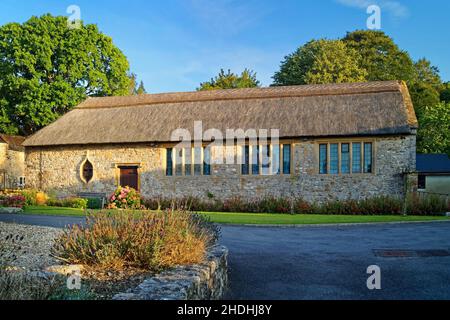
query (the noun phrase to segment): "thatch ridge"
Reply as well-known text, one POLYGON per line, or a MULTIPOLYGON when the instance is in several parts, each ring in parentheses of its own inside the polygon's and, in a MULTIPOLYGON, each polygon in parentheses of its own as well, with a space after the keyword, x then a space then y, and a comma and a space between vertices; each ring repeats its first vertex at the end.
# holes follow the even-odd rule
POLYGON ((206 101, 235 100, 265 98, 297 97, 306 96, 315 96, 338 95, 389 92, 397 91, 401 88, 402 83, 398 81, 377 81, 373 82, 353 83, 303 85, 291 86, 280 86, 261 88, 225 89, 204 91, 145 94, 129 96, 97 97, 90 97, 80 104, 77 108, 103 108, 132 106, 153 104, 176 103, 206 101))

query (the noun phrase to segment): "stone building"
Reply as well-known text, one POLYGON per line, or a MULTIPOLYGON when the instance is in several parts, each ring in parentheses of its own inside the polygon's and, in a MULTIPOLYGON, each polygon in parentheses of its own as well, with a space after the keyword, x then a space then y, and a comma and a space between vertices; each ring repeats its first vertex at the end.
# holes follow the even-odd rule
POLYGON ((25 137, 0 134, 0 189, 16 189, 25 185, 25 149, 22 145, 25 139, 25 137))
POLYGON ((144 95, 125 97, 90 98, 52 124, 26 139, 26 173, 28 186, 55 192, 62 196, 68 196, 83 192, 111 193, 119 184, 136 187, 144 197, 171 197, 196 196, 202 198, 212 197, 224 199, 238 196, 250 199, 268 195, 289 197, 300 196, 309 201, 323 201, 329 199, 365 198, 378 195, 404 195, 408 174, 416 171, 416 141, 417 121, 406 84, 396 81, 363 83, 296 86, 144 95), (221 147, 224 138, 229 138, 240 129, 253 139, 242 139, 242 135, 221 147), (274 134, 268 139, 263 138, 264 129, 274 134), (255 141, 251 132, 259 133, 259 140, 255 141), (180 136, 184 136, 184 145, 179 145, 180 136))

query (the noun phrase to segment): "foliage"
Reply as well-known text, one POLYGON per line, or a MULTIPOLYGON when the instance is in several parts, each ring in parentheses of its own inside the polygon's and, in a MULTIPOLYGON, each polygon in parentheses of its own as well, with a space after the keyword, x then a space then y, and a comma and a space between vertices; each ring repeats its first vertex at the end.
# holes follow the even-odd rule
POLYGON ((440 93, 440 98, 442 102, 450 103, 450 82, 446 82, 445 84, 444 82, 442 89, 440 93))
POLYGON ((68 197, 70 198, 60 199, 50 199, 46 202, 48 206, 57 207, 64 207, 69 208, 86 209, 88 206, 88 199, 79 198, 73 197, 68 197))
POLYGON ((424 153, 447 153, 450 157, 450 103, 446 103, 442 102, 432 107, 425 107, 423 112, 418 113, 420 128, 418 135, 417 147, 419 152, 424 153))
POLYGON ((36 193, 36 204, 39 205, 46 205, 49 198, 47 194, 43 192, 40 191, 36 193))
POLYGON ((406 212, 411 215, 436 215, 434 214, 449 212, 450 210, 450 202, 443 197, 438 195, 427 195, 411 194, 407 196, 406 205, 406 212))
POLYGON ((434 106, 440 102, 440 93, 444 87, 439 74, 439 69, 431 64, 432 63, 423 57, 416 62, 414 64, 416 75, 416 79, 409 84, 410 93, 417 113, 427 106, 434 106))
MULTIPOLYGON (((320 203, 311 203, 300 197, 291 199, 283 197, 268 196, 257 199, 247 200, 241 197, 233 197, 222 201, 217 199, 211 200, 203 200, 193 197, 178 199, 161 198, 155 199, 144 199, 142 203, 150 210, 163 210, 172 208, 176 204, 182 204, 183 207, 193 211, 202 212, 219 212, 248 213, 311 214, 334 215, 400 215, 404 213, 405 205, 405 201, 399 197, 385 196, 380 196, 359 200, 332 200, 320 203)), ((440 203, 435 207, 440 209, 433 212, 429 211, 421 212, 414 211, 408 206, 406 213, 411 214, 425 215, 442 213, 442 207, 440 203)), ((431 198, 423 197, 417 200, 426 203, 433 202, 437 199, 431 198)), ((422 206, 417 206, 418 208, 427 207, 428 205, 422 206)))
POLYGON ((403 80, 409 82, 413 81, 416 77, 416 73, 413 62, 408 53, 402 50, 394 43, 393 39, 388 36, 382 31, 368 30, 357 30, 353 32, 350 32, 342 39, 348 47, 357 51, 361 56, 360 67, 365 69, 367 72, 366 80, 371 81, 398 80, 403 80))
POLYGON ((209 81, 201 83, 199 88, 196 89, 199 91, 211 90, 224 89, 247 88, 259 87, 260 83, 256 77, 256 73, 251 70, 245 69, 240 75, 233 73, 229 70, 226 74, 222 68, 218 74, 219 75, 209 81))
POLYGON ((300 47, 296 52, 287 56, 281 64, 280 70, 274 74, 274 85, 291 85, 316 84, 354 82, 360 82, 365 80, 367 71, 359 66, 360 56, 356 50, 347 48, 344 42, 337 40, 328 40, 322 39, 320 40, 313 40, 300 47))
POLYGON ((137 76, 135 73, 131 73, 128 75, 130 83, 129 86, 129 90, 128 95, 138 95, 147 93, 144 85, 143 81, 140 81, 139 85, 137 82, 137 76))
POLYGON ((123 187, 119 186, 114 193, 110 196, 109 200, 109 204, 108 208, 113 209, 141 209, 141 198, 139 193, 134 189, 127 186, 123 187))
POLYGON ((127 73, 129 66, 128 61, 121 51, 114 45, 111 38, 101 33, 96 25, 88 24, 75 29, 67 28, 67 17, 56 17, 49 14, 39 17, 33 17, 24 23, 10 23, 0 27, 0 98, 0 130, 10 133, 30 134, 52 122, 89 96, 126 95, 129 84, 127 73))
POLYGON ((7 207, 23 208, 24 207, 26 203, 26 199, 23 195, 17 194, 9 194, 5 195, 0 195, 0 206, 7 207))
POLYGON ((215 228, 209 224, 203 218, 185 211, 168 210, 163 212, 153 213, 121 212, 110 213, 106 211, 100 212, 88 217, 86 226, 73 226, 66 230, 56 241, 53 250, 54 255, 67 263, 76 264, 82 264, 94 267, 113 270, 121 270, 125 268, 135 268, 156 271, 177 265, 199 263, 203 261, 206 248, 216 239, 215 228))
POLYGON ((102 206, 102 199, 98 198, 87 198, 87 208, 90 209, 103 209, 102 206))
POLYGON ((39 191, 35 189, 28 189, 26 190, 19 191, 21 192, 19 193, 25 197, 25 206, 35 206, 37 205, 36 196, 39 191))
MULTIPOLYGON (((444 130, 439 134, 440 126, 431 129, 429 118, 435 118, 436 113, 443 112, 439 101, 450 101, 450 85, 442 83, 438 68, 432 65, 430 61, 424 58, 414 62, 406 51, 400 49, 390 36, 381 31, 367 30, 357 30, 349 33, 340 40, 314 40, 307 43, 292 54, 286 57, 282 63, 280 69, 274 76, 274 85, 292 85, 322 83, 331 83, 369 81, 404 80, 408 85, 410 93, 416 113, 419 119, 419 140, 418 151, 424 153, 432 152, 441 153, 448 153, 448 131, 444 130), (437 137, 443 137, 439 143, 435 144, 437 137), (436 105, 438 110, 432 110, 436 105)), ((448 128, 442 120, 441 125, 448 128)))

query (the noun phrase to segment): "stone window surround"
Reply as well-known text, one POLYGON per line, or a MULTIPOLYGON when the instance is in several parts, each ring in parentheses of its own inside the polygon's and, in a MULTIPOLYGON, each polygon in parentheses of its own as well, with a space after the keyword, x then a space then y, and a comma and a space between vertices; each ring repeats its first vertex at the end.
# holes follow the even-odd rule
POLYGON ((376 175, 376 152, 377 146, 375 138, 350 138, 346 139, 319 139, 314 141, 315 145, 315 153, 317 156, 317 172, 322 176, 346 176, 350 175, 354 176, 361 175, 376 175), (341 158, 342 144, 349 144, 350 152, 350 173, 341 173, 341 158), (361 172, 353 173, 352 161, 353 157, 353 143, 361 143, 361 172), (372 169, 370 173, 364 173, 364 143, 372 143, 372 169), (338 144, 338 173, 334 174, 330 173, 330 144, 338 144), (327 146, 327 174, 320 173, 320 145, 324 144, 328 145, 327 146))
MULTIPOLYGON (((185 175, 185 153, 183 150, 182 163, 182 175, 176 175, 176 144, 165 144, 161 146, 166 151, 168 149, 172 149, 172 175, 169 176, 165 174, 166 178, 187 178, 204 176, 205 177, 212 176, 213 174, 212 168, 213 160, 211 162, 211 171, 209 175, 204 175, 204 168, 203 164, 204 158, 204 149, 209 146, 211 147, 211 152, 210 156, 212 160, 213 154, 212 148, 216 147, 213 142, 209 143, 202 143, 201 156, 202 170, 201 175, 194 175, 193 162, 192 167, 191 175, 185 175)), ((294 165, 293 161, 294 157, 294 151, 295 142, 292 140, 288 140, 284 141, 281 141, 277 144, 280 146, 280 160, 279 158, 280 173, 276 176, 289 176, 293 175, 294 165), (290 173, 288 174, 283 173, 283 145, 289 145, 291 146, 289 163, 290 161, 290 173)), ((261 151, 263 145, 269 145, 271 157, 270 170, 270 174, 262 174, 262 151, 259 155, 259 166, 260 174, 252 174, 251 166, 252 162, 252 148, 250 148, 250 153, 249 174, 242 174, 242 165, 239 165, 239 175, 243 176, 262 177, 273 176, 272 172, 272 164, 273 144, 268 143, 258 144, 261 151)), ((242 151, 242 147, 246 145, 255 145, 248 142, 244 144, 234 144, 234 155, 235 159, 243 156, 242 151)), ((167 152, 164 152, 163 163, 164 172, 167 172, 167 152)), ((191 156, 194 160, 194 151, 193 153, 194 146, 191 147, 191 156)))
POLYGON ((142 167, 142 163, 114 163, 115 178, 116 186, 119 187, 120 185, 120 167, 137 167, 138 189, 141 190, 141 177, 140 170, 142 167))
POLYGON ((268 143, 262 144, 258 144, 259 148, 259 173, 254 175, 252 171, 253 149, 251 146, 256 146, 256 144, 248 144, 239 145, 237 151, 237 155, 241 160, 243 157, 243 146, 250 146, 249 151, 249 174, 243 174, 242 170, 242 166, 240 166, 240 172, 239 172, 241 176, 251 176, 255 177, 264 176, 291 176, 293 172, 293 162, 294 148, 295 144, 291 141, 284 142, 280 141, 277 145, 280 147, 279 154, 279 158, 278 162, 280 173, 275 175, 272 171, 273 169, 272 163, 273 149, 274 144, 268 143), (263 146, 270 146, 270 165, 268 174, 263 174, 263 146), (290 173, 288 174, 284 173, 283 166, 284 145, 290 145, 290 157, 289 161, 290 167, 290 173))
POLYGON ((90 158, 88 153, 82 162, 79 167, 79 176, 82 182, 86 185, 88 185, 94 181, 96 177, 96 174, 94 164, 90 158), (92 176, 89 181, 87 181, 84 175, 84 167, 87 162, 91 163, 92 167, 92 176))

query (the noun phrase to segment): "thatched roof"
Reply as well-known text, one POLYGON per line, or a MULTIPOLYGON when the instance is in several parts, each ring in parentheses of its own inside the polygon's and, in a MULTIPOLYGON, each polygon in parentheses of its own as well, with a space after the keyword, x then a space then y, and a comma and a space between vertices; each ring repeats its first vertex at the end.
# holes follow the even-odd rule
POLYGON ((22 136, 17 136, 2 134, 0 134, 0 143, 4 143, 8 144, 9 148, 9 149, 17 151, 24 151, 24 149, 23 142, 24 142, 26 138, 22 136))
POLYGON ((24 146, 125 143, 144 142, 170 142, 173 130, 180 128, 188 129, 193 134, 194 121, 203 121, 203 130, 215 128, 225 133, 226 129, 279 129, 281 138, 398 134, 410 134, 418 125, 406 85, 397 81, 363 83, 297 86, 176 93, 142 95, 127 97, 90 98, 52 124, 39 131, 25 141, 24 146))

